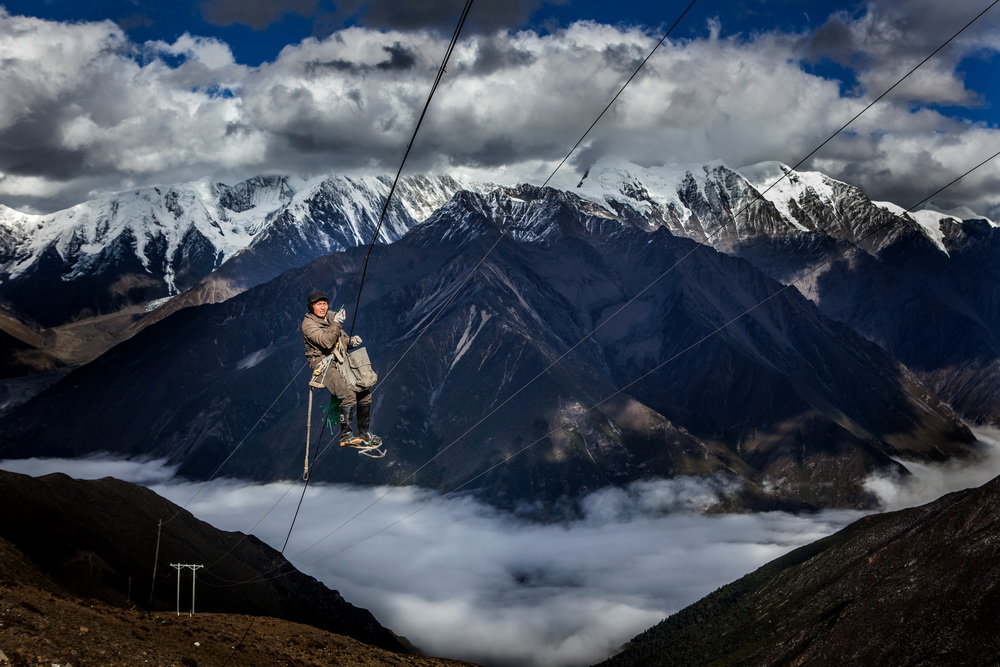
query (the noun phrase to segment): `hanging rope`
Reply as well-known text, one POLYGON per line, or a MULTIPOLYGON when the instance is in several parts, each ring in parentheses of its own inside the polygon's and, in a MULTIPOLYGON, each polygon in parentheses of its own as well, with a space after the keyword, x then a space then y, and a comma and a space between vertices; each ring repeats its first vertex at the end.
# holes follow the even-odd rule
POLYGON ((304 467, 302 479, 306 481, 309 479, 309 458, 311 438, 311 430, 313 403, 313 393, 314 389, 311 385, 308 392, 307 426, 305 449, 304 467))

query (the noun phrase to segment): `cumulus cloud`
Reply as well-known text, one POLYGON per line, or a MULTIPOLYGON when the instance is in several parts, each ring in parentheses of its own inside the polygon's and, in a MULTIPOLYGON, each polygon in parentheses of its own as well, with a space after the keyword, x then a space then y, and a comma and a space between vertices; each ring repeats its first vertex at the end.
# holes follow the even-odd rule
MULTIPOLYGON (((808 39, 809 48, 814 58, 828 57, 852 69, 865 92, 873 97, 882 93, 986 9, 988 5, 978 0, 960 0, 944 3, 933 0, 899 0, 890 2, 881 0, 868 2, 859 16, 838 11, 808 39)), ((978 94, 966 88, 957 66, 962 59, 979 50, 996 51, 1000 45, 1000 17, 994 12, 987 12, 969 28, 893 92, 895 98, 958 105, 978 102, 978 94)))
MULTIPOLYGON (((211 177, 227 181, 267 172, 394 173, 412 133, 447 44, 447 37, 427 22, 391 18, 400 11, 444 15, 444 3, 420 3, 364 3, 366 17, 386 16, 376 28, 355 26, 286 46, 275 60, 252 68, 235 63, 229 46, 215 39, 185 34, 172 43, 133 44, 113 23, 59 23, 0 14, 0 48, 6 61, 0 79, 7 93, 0 102, 0 201, 29 211, 51 211, 102 193, 141 185, 211 177)), ((815 35, 769 33, 721 38, 718 24, 701 37, 666 42, 598 126, 568 168, 579 171, 605 153, 646 165, 724 160, 733 167, 766 160, 796 163, 859 111, 897 74, 897 63, 916 63, 952 25, 918 0, 901 3, 872 2, 858 15, 836 15, 815 35), (814 74, 807 63, 827 57, 853 69, 861 89, 843 91, 841 82, 814 74)), ((463 172, 497 182, 544 181, 660 37, 639 28, 580 22, 550 33, 495 30, 470 33, 460 43, 415 144, 408 168, 412 171, 463 172)), ((984 158, 1000 140, 1000 129, 954 120, 922 103, 978 104, 981 100, 962 83, 959 65, 968 57, 988 56, 1000 49, 992 24, 985 23, 919 71, 921 76, 870 111, 807 165, 863 187, 872 197, 909 206, 984 158)), ((990 164, 947 192, 948 200, 1000 218, 1000 167, 990 164)), ((315 3, 304 0, 269 5, 271 12, 310 12, 315 3)), ((497 12, 530 13, 537 2, 489 4, 497 12)), ((232 7, 220 0, 206 3, 223 20, 232 7)), ((971 0, 956 3, 971 11, 971 0)))

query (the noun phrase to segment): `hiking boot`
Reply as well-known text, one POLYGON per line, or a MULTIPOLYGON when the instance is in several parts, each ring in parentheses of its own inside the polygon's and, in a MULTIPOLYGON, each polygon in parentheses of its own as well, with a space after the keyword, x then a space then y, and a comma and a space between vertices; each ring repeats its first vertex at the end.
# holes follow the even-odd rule
POLYGON ((340 429, 340 433, 339 438, 341 446, 353 446, 357 444, 360 439, 353 434, 352 425, 357 406, 341 406, 339 411, 340 429))
POLYGON ((381 439, 370 432, 371 412, 372 407, 370 403, 362 403, 357 405, 357 423, 359 435, 366 443, 373 444, 381 444, 381 439))

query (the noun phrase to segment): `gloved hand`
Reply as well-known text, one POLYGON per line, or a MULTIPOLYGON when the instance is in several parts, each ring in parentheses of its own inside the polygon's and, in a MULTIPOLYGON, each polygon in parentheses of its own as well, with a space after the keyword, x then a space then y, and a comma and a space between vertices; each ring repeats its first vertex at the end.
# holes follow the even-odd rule
POLYGON ((344 323, 346 319, 346 312, 343 308, 337 312, 334 316, 334 321, 340 324, 344 323))
POLYGON ((349 343, 349 347, 354 348, 362 345, 362 339, 359 335, 355 335, 350 337, 349 343))

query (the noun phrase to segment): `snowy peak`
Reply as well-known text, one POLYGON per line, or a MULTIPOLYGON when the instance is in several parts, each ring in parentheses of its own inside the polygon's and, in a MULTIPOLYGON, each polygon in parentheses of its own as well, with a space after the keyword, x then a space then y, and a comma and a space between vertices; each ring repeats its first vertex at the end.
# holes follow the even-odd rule
POLYGON ((604 159, 592 165, 576 183, 569 183, 570 177, 563 177, 560 186, 633 222, 636 226, 650 230, 661 226, 675 234, 692 238, 729 253, 757 238, 792 238, 817 234, 855 244, 873 254, 913 229, 944 251, 943 239, 950 232, 941 226, 941 219, 952 220, 951 224, 982 217, 967 209, 941 212, 932 207, 913 215, 895 205, 872 202, 861 189, 817 172, 796 171, 781 162, 771 161, 733 169, 718 161, 704 164, 643 167, 616 159, 604 159))
POLYGON ((668 219, 684 228, 695 215, 684 195, 700 194, 704 196, 713 172, 726 168, 721 162, 702 165, 663 166, 646 168, 618 159, 603 159, 590 168, 572 191, 581 197, 608 206, 611 211, 619 212, 621 204, 626 204, 642 217, 668 219))
POLYGON ((956 231, 964 222, 974 220, 982 220, 992 227, 1000 226, 995 222, 978 214, 967 207, 960 207, 952 209, 943 209, 931 203, 925 208, 911 212, 891 202, 876 202, 877 205, 896 215, 914 220, 924 235, 941 251, 948 253, 948 239, 956 235, 956 231))
MULTIPOLYGON (((112 312, 129 305, 166 297, 188 289, 249 248, 255 252, 241 264, 251 272, 233 283, 247 287, 325 254, 368 243, 374 232, 392 183, 388 177, 321 176, 308 178, 275 175, 255 177, 232 186, 206 180, 170 186, 148 187, 112 195, 47 215, 28 215, 5 208, 0 209, 0 295, 49 327, 86 315, 112 312), (30 304, 40 289, 63 291, 61 302, 45 307, 30 304)), ((495 186, 434 175, 402 178, 376 239, 386 244, 396 241, 416 223, 444 204, 461 187, 485 192, 495 186)))
POLYGON ((663 226, 673 233, 726 249, 743 239, 761 234, 782 235, 796 228, 778 213, 769 202, 760 199, 757 192, 744 177, 721 162, 693 165, 642 167, 619 160, 604 159, 594 164, 571 190, 580 196, 602 206, 647 231, 663 226))
POLYGON ((801 207, 796 203, 809 199, 813 199, 822 206, 832 207, 836 205, 839 187, 848 188, 846 184, 837 182, 818 172, 796 172, 783 163, 770 161, 738 168, 739 173, 765 198, 772 203, 785 219, 803 231, 815 231, 807 219, 801 219, 801 207))
POLYGON ((145 188, 87 202, 49 215, 12 217, 14 226, 31 233, 20 233, 17 247, 5 249, 11 254, 0 258, 0 273, 9 279, 15 279, 31 268, 37 259, 48 250, 54 250, 69 269, 66 275, 71 278, 86 270, 111 243, 125 235, 134 239, 134 255, 144 267, 152 272, 159 268, 169 275, 169 266, 153 267, 158 259, 174 257, 192 230, 209 241, 224 257, 245 246, 252 237, 256 220, 247 220, 249 216, 227 215, 225 206, 213 200, 213 194, 220 191, 219 186, 211 187, 204 181, 177 186, 145 188))
POLYGON ((947 253, 945 240, 950 227, 968 220, 981 220, 986 219, 965 206, 945 211, 931 204, 920 210, 911 212, 892 202, 873 202, 857 187, 844 183, 818 172, 793 171, 790 167, 778 162, 765 162, 742 167, 738 170, 756 190, 771 202, 784 218, 805 231, 820 231, 834 237, 853 241, 865 236, 882 236, 880 247, 896 237, 901 230, 916 229, 941 251, 947 253), (876 222, 887 230, 881 231, 865 224, 874 215, 876 222), (872 207, 888 212, 892 217, 886 218, 872 212, 872 207))
POLYGON ((576 193, 524 184, 513 187, 499 187, 485 193, 460 191, 456 196, 407 236, 406 244, 428 247, 463 240, 467 242, 484 235, 495 238, 501 235, 514 241, 529 243, 552 242, 567 235, 576 235, 593 226, 594 220, 613 220, 617 225, 625 224, 625 220, 606 207, 578 197, 576 193))
POLYGON ((277 176, 260 176, 248 180, 231 187, 221 183, 213 184, 210 195, 216 199, 223 210, 221 214, 226 215, 225 211, 237 214, 257 208, 265 207, 272 208, 287 203, 293 195, 294 191, 288 182, 287 177, 277 176))

